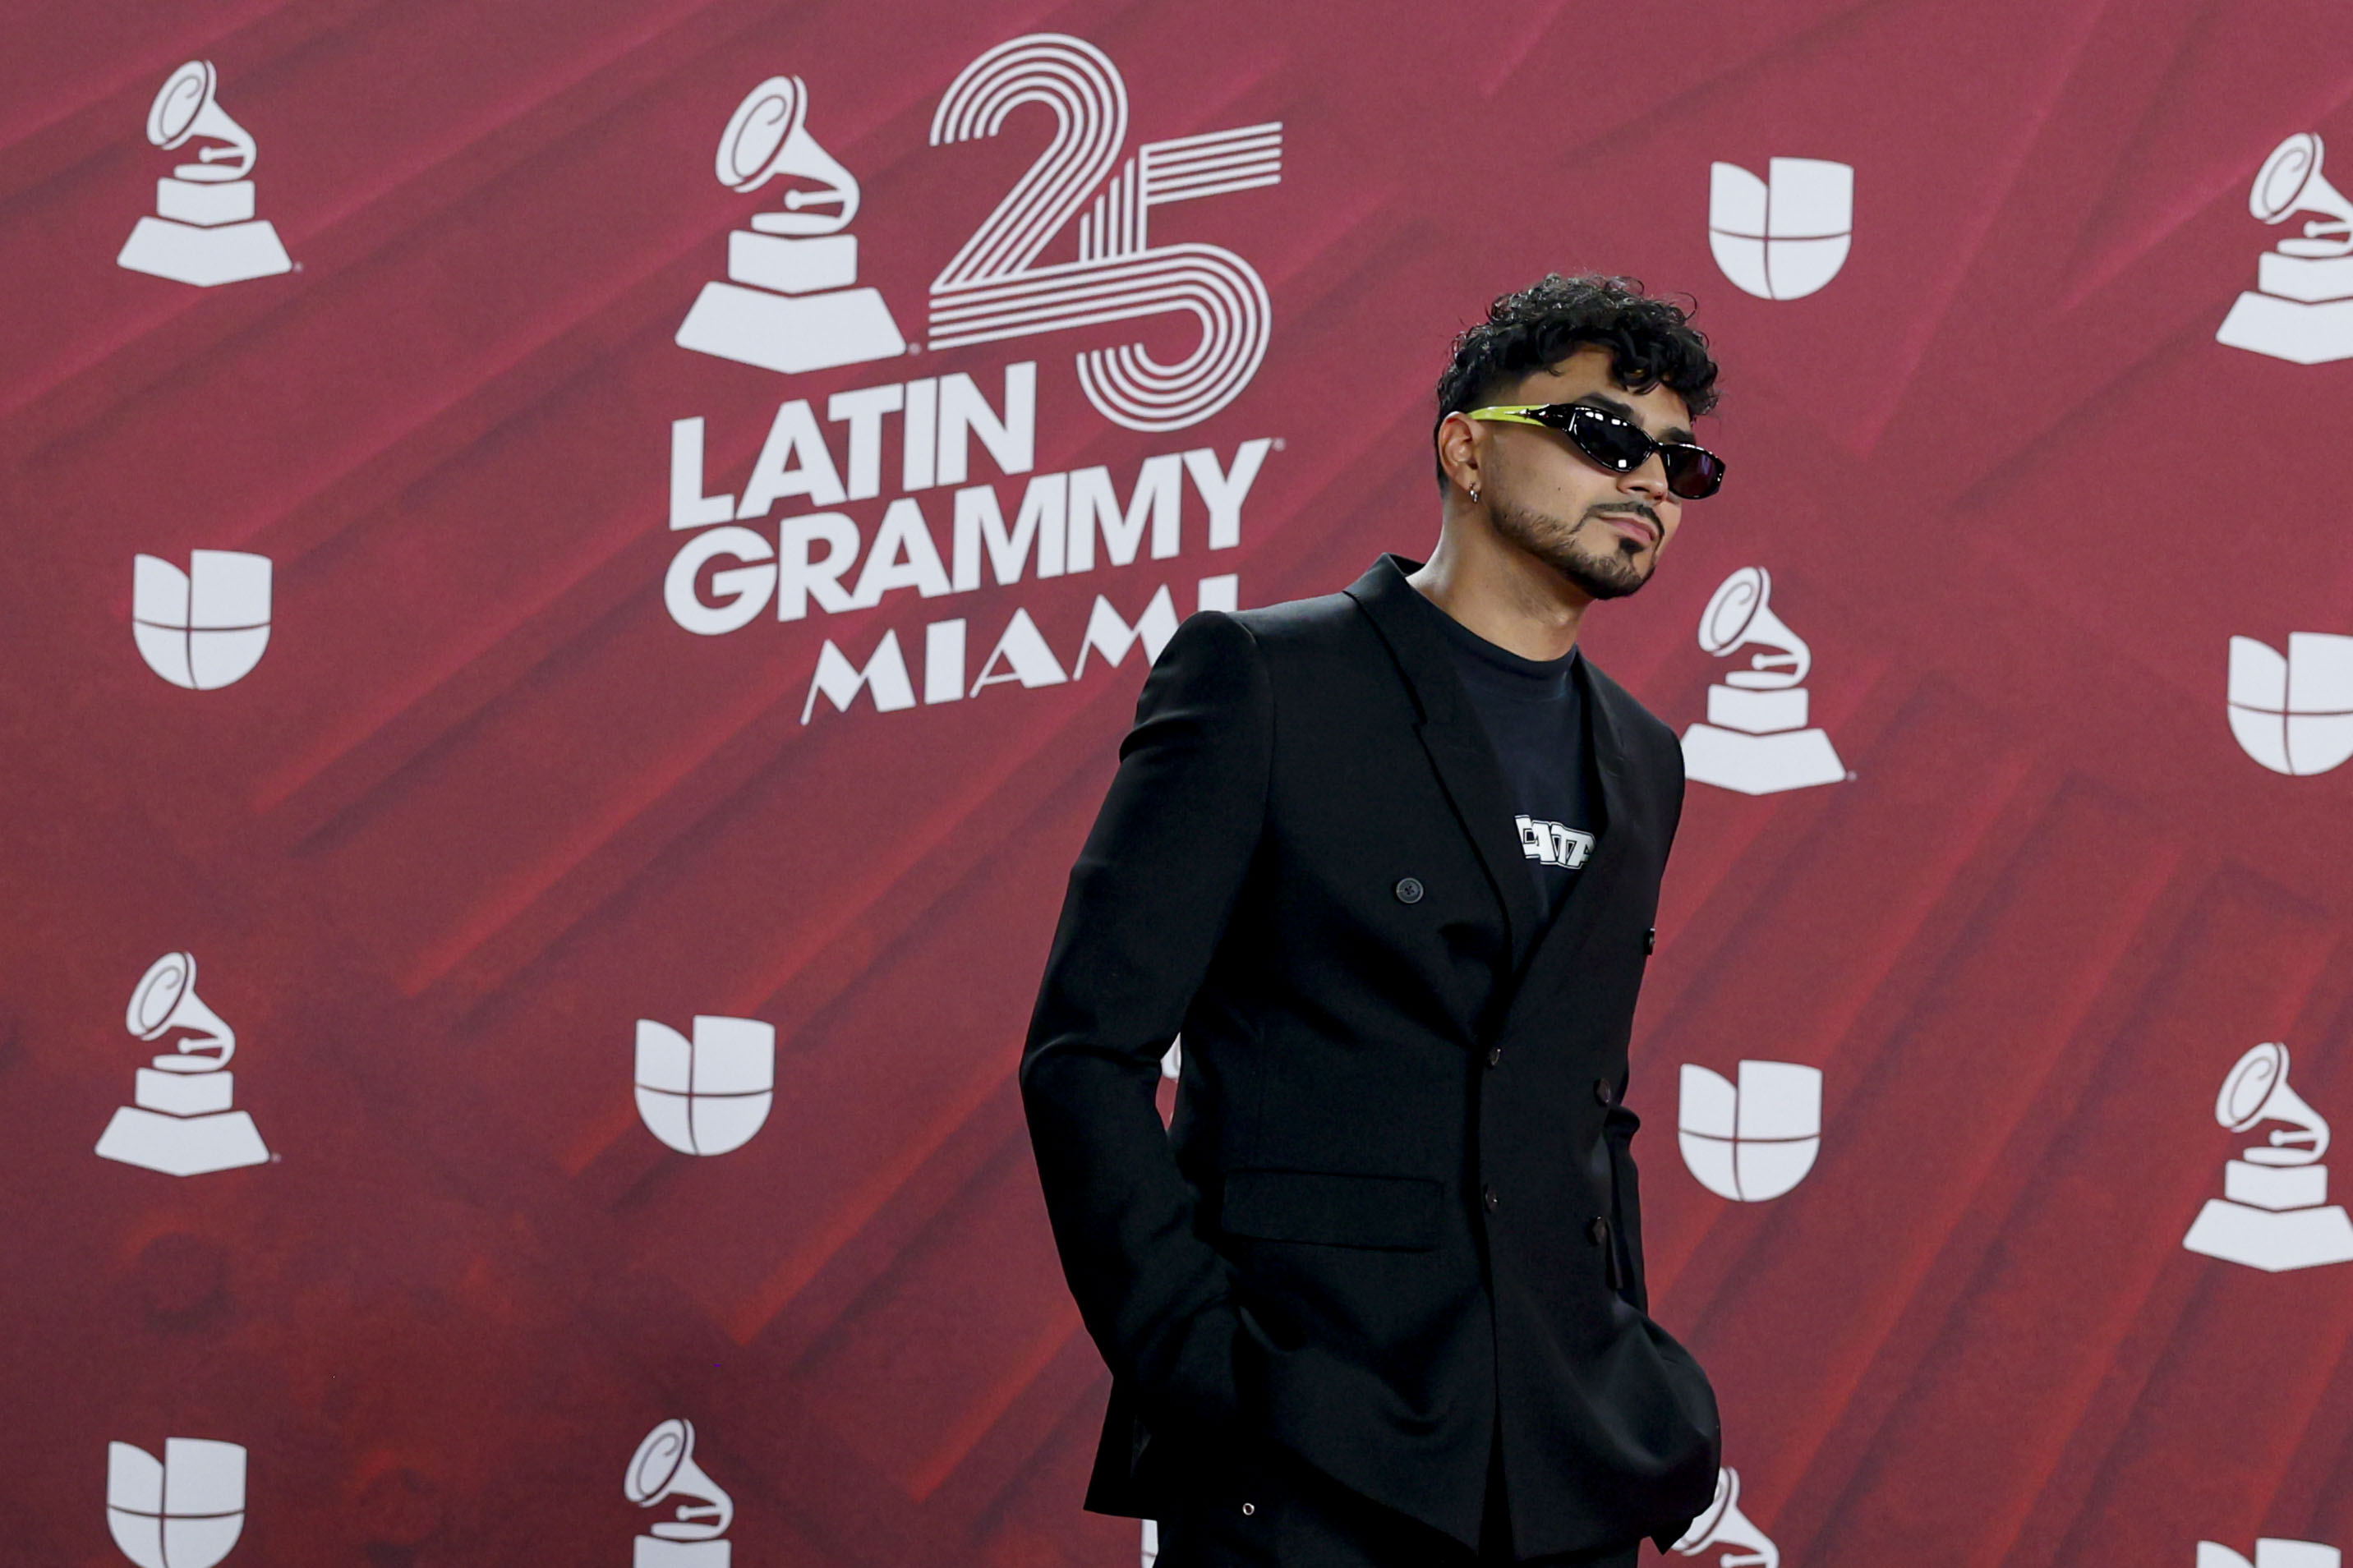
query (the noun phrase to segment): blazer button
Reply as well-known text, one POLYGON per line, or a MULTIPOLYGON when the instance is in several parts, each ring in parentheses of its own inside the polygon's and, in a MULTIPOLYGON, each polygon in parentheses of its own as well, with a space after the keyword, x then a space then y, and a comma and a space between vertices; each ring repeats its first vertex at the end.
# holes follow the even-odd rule
POLYGON ((1500 1202, 1500 1195, 1494 1185, 1489 1184, 1483 1188, 1482 1199, 1484 1208, 1491 1213, 1498 1209, 1500 1202))
POLYGON ((1655 928, 1648 928, 1646 931, 1644 952, 1646 955, 1654 953, 1657 932, 1655 928))
POLYGON ((1499 1067, 1503 1057, 1503 1051, 1499 1046, 1490 1047, 1486 1054, 1486 1062, 1491 1068, 1499 1067))
POLYGON ((1608 1079, 1597 1079, 1594 1088, 1595 1096, 1599 1103, 1606 1107, 1611 1105, 1613 1101, 1612 1089, 1608 1079))
POLYGON ((1588 1235, 1594 1245, 1606 1246, 1609 1240, 1609 1227, 1606 1219, 1598 1216, 1592 1219, 1588 1226, 1588 1235))
POLYGON ((1407 877, 1395 883, 1394 893, 1398 900, 1409 905, 1418 903, 1424 897, 1425 888, 1416 878, 1407 877))

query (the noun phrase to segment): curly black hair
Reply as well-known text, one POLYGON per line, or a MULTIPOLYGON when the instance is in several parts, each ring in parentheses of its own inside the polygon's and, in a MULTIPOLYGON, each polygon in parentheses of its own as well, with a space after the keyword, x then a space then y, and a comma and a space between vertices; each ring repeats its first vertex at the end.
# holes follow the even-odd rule
MULTIPOLYGON (((1715 406, 1717 369, 1704 335, 1689 323, 1690 309, 1669 299, 1646 296, 1639 280, 1625 277, 1553 273, 1524 289, 1495 299, 1483 320, 1456 336, 1450 363, 1437 384, 1437 419, 1491 403, 1526 376, 1557 365, 1583 344, 1596 344, 1609 350, 1614 378, 1627 390, 1640 394, 1662 384, 1681 396, 1694 418, 1715 406)), ((1441 462, 1437 474, 1441 491, 1448 482, 1441 462)))

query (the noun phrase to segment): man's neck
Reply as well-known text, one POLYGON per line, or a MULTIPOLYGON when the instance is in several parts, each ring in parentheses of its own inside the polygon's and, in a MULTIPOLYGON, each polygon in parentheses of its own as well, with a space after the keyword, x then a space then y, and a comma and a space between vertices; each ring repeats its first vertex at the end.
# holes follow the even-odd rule
POLYGON ((1478 637, 1526 658, 1546 662, 1566 657, 1575 647, 1591 598, 1542 562, 1492 534, 1476 546, 1466 546, 1461 529, 1447 527, 1429 563, 1408 576, 1409 583, 1444 612, 1478 637))

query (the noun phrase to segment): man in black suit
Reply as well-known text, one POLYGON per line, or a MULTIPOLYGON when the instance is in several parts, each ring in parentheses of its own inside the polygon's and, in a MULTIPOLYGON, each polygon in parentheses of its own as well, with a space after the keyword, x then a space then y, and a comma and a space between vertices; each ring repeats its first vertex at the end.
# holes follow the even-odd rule
POLYGON ((1680 309, 1624 279, 1552 277, 1501 300, 1459 338, 1438 393, 1441 536, 1426 566, 1387 554, 1343 594, 1187 621, 1151 669, 1106 802, 1072 872, 1019 1075, 1049 1210, 1069 1282, 1114 1379, 1087 1507, 1160 1521, 1161 1567, 1430 1568, 1457 1563, 1630 1564, 1641 1537, 1668 1546, 1713 1500, 1719 1447, 1715 1398, 1697 1363, 1647 1316, 1627 1084, 1630 1031, 1684 785, 1676 736, 1575 649, 1588 608, 1638 590, 1673 536, 1684 500, 1713 493, 1723 469, 1687 428, 1714 404, 1715 363, 1680 309), (1165 1132, 1154 1101, 1163 1056, 1182 1033, 1176 1121, 1165 1132))

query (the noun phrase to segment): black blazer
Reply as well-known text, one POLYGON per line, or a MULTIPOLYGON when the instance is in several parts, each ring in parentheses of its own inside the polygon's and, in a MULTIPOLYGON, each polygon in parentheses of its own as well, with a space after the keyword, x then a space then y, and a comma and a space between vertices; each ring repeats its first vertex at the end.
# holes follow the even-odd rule
POLYGON ((1629 1036, 1684 779, 1675 734, 1581 658, 1601 819, 1598 847, 1552 925, 1535 941, 1535 896, 1493 751, 1400 559, 1387 555, 1344 594, 1186 621, 1151 669, 1107 799, 1074 868, 1024 1054, 1019 1079, 1050 1215, 1071 1288, 1115 1380, 1087 1507, 1156 1517, 1185 1484, 1184 1454, 1266 1436, 1356 1490, 1476 1546, 1492 1438, 1500 1423, 1514 1541, 1523 1557, 1676 1537, 1713 1500, 1719 1442, 1713 1391, 1691 1356, 1647 1317, 1627 1082, 1629 1036), (1154 1103, 1163 1054, 1181 1030, 1183 1064, 1175 1123, 1165 1134, 1154 1103))

